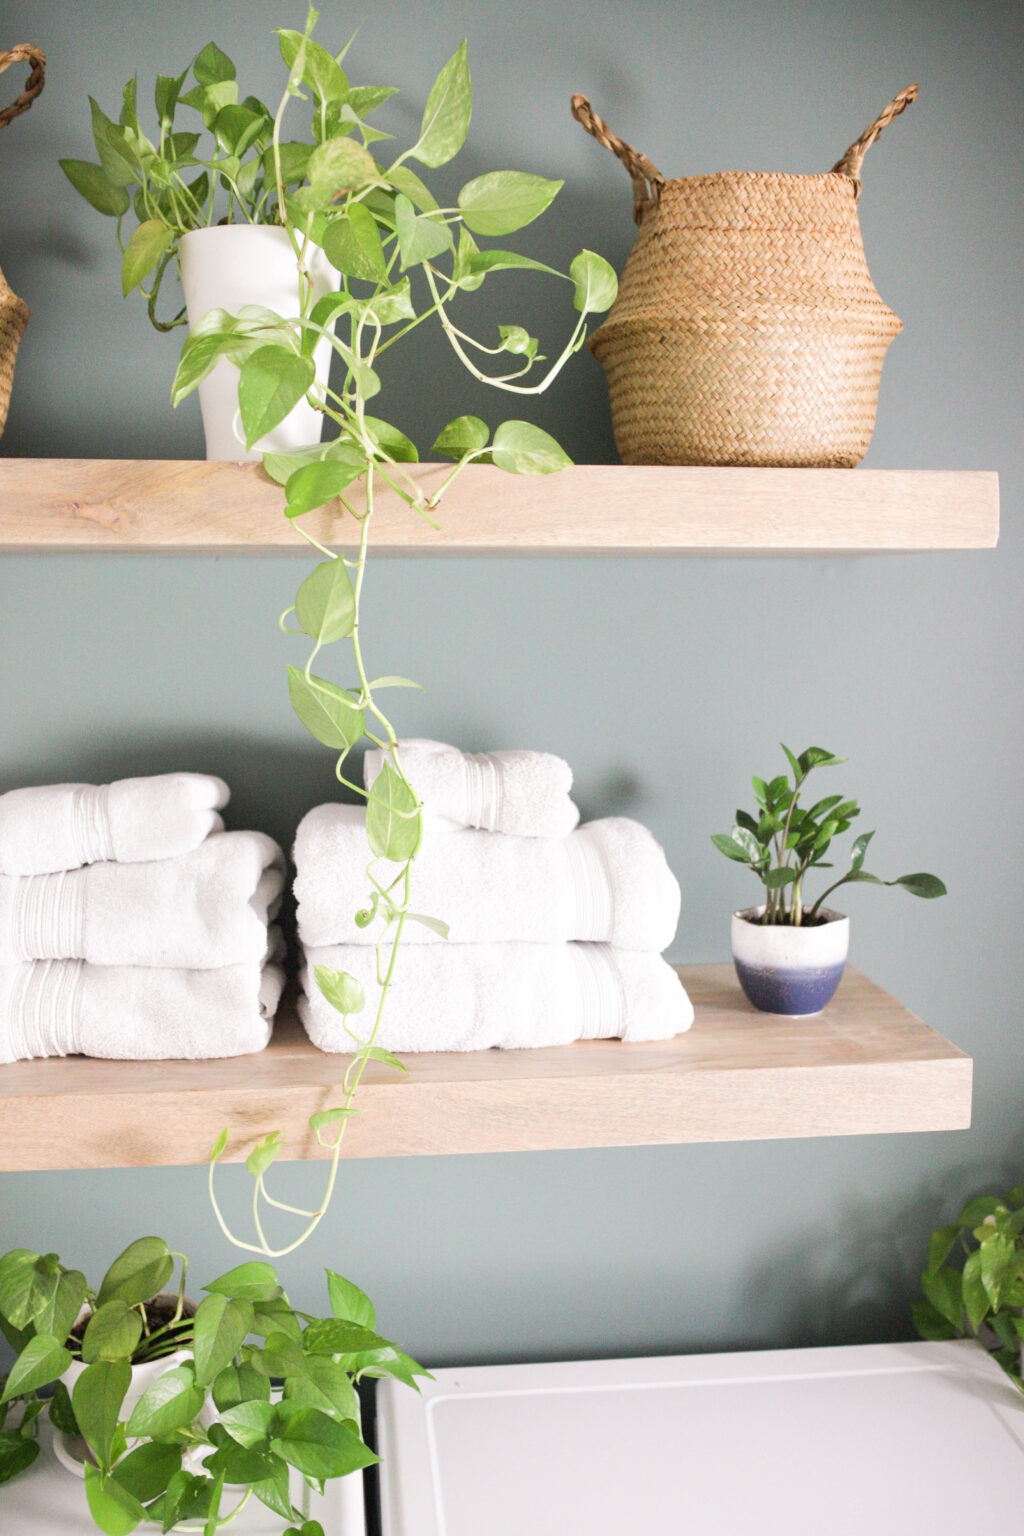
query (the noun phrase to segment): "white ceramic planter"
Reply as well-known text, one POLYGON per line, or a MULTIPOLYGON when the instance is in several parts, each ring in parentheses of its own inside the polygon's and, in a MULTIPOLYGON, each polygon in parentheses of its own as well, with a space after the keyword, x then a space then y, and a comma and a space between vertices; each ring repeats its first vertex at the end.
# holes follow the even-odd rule
MULTIPOLYGON (((119 1413, 121 1421, 127 1421, 136 1405, 149 1386, 163 1374, 187 1361, 191 1356, 187 1350, 180 1350, 149 1362, 132 1365, 131 1380, 119 1413)), ((84 1479, 84 1441, 77 1442, 54 1427, 53 1438, 54 1454, 63 1466, 75 1475, 84 1479), (81 1449, 82 1455, 75 1455, 75 1449, 81 1449)), ((86 1362, 74 1360, 60 1378, 70 1396, 79 1377, 86 1368, 86 1362)), ((168 1304, 168 1317, 177 1301, 177 1293, 166 1292, 154 1299, 168 1304)), ((194 1315, 196 1304, 186 1299, 186 1315, 194 1315)), ((88 1312, 86 1307, 76 1321, 76 1326, 88 1312)))
MULTIPOLYGON (((180 269, 190 327, 211 310, 219 307, 235 315, 244 305, 259 304, 289 319, 299 316, 298 280, 295 257, 287 234, 282 228, 260 225, 226 225, 190 231, 179 240, 180 269)), ((223 357, 198 388, 208 460, 257 460, 263 451, 288 452, 320 441, 324 416, 303 401, 250 451, 246 449, 237 415, 238 368, 223 357)), ((319 248, 310 246, 309 266, 317 300, 338 287, 339 277, 319 248)), ((318 381, 326 385, 332 352, 330 342, 324 337, 313 352, 318 381)))
POLYGON ((813 926, 761 925, 753 920, 765 910, 760 906, 732 914, 732 944, 734 963, 743 991, 757 1010, 799 1018, 819 1013, 834 995, 844 970, 849 944, 849 918, 829 909, 821 909, 826 921, 813 926))

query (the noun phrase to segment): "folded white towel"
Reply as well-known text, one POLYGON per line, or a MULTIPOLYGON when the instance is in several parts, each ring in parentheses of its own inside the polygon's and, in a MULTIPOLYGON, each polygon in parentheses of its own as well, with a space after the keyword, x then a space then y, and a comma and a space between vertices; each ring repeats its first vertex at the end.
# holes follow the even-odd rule
POLYGON ((192 850, 212 833, 224 829, 218 811, 229 799, 228 787, 220 778, 190 773, 125 779, 109 785, 62 784, 18 789, 0 795, 0 874, 26 876, 68 870, 103 860, 132 863, 173 857, 192 850))
POLYGON ((76 958, 107 966, 158 966, 203 969, 265 961, 268 953, 267 923, 275 915, 284 881, 283 855, 272 839, 256 831, 213 834, 192 851, 175 858, 136 864, 99 863, 77 870, 21 878, 0 876, 0 966, 32 960, 76 958))
MULTIPOLYGON (((469 755, 452 746, 430 740, 407 739, 398 743, 401 764, 422 803, 425 816, 451 826, 476 828, 522 836, 563 837, 578 825, 580 812, 570 798, 573 773, 566 761, 548 752, 511 750, 469 755)), ((377 748, 367 752, 364 761, 364 783, 367 790, 384 767, 385 753, 377 748)))
POLYGON ((274 965, 248 964, 198 971, 141 967, 105 967, 68 959, 0 968, 0 1064, 35 1057, 77 1054, 114 1059, 151 1060, 174 1058, 200 1059, 256 1053, 267 1045, 284 981, 284 970, 274 965))
MULTIPOLYGON (((597 941, 632 950, 662 951, 672 943, 680 913, 680 890, 652 833, 630 819, 612 818, 589 823, 566 838, 519 838, 477 830, 451 831, 427 840, 413 865, 413 908, 448 924, 452 943, 597 941)), ((306 946, 369 942, 376 930, 356 927, 355 916, 368 897, 365 815, 361 808, 329 803, 311 810, 298 827, 295 848, 299 933, 306 946)), ((402 938, 414 944, 445 942, 429 928, 407 921, 402 938)), ((377 878, 387 887, 398 867, 380 860, 377 878)))
MULTIPOLYGON (((376 1043, 394 1051, 452 1051, 556 1045, 584 1039, 620 1037, 631 1041, 665 1039, 689 1029, 694 1014, 690 1001, 674 969, 656 954, 615 950, 603 944, 505 944, 404 948, 398 958, 376 1043)), ((324 1051, 350 1052, 354 1047, 341 1018, 316 986, 313 969, 318 965, 349 972, 364 984, 367 1008, 348 1022, 364 1035, 370 1030, 379 993, 372 947, 348 945, 309 950, 304 956, 300 1016, 313 1042, 324 1051)))

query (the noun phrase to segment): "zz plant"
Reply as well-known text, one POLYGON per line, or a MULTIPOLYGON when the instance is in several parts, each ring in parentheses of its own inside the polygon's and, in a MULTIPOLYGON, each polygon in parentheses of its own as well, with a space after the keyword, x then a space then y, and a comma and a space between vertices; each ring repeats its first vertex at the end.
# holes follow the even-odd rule
POLYGON ((353 1098, 369 1060, 401 1065, 375 1044, 406 925, 420 922, 447 937, 442 919, 412 909, 413 866, 422 837, 421 805, 400 761, 396 732, 384 704, 385 689, 419 686, 401 676, 374 676, 365 656, 360 617, 378 486, 383 486, 431 526, 443 492, 469 464, 490 464, 510 473, 548 474, 569 465, 568 456, 547 432, 523 420, 506 420, 493 431, 477 416, 459 415, 444 427, 431 450, 455 462, 440 486, 429 496, 410 470, 419 452, 400 427, 368 410, 380 391, 379 360, 430 319, 473 377, 509 394, 534 395, 546 389, 585 340, 588 316, 611 307, 618 287, 613 269, 593 251, 577 254, 567 276, 577 317, 564 348, 538 379, 528 382, 542 358, 537 340, 518 324, 501 325, 494 344, 479 343, 455 319, 455 305, 497 273, 513 271, 562 276, 538 261, 502 248, 481 248, 477 241, 505 237, 531 223, 550 205, 562 183, 519 171, 492 171, 466 182, 452 206, 441 206, 409 162, 430 170, 452 161, 469 133, 472 94, 465 42, 448 60, 431 86, 415 142, 383 166, 371 151, 385 135, 367 128, 364 115, 392 92, 351 86, 340 63, 311 38, 318 13, 310 9, 304 33, 279 33, 288 79, 260 165, 274 192, 261 206, 279 217, 294 250, 301 303, 295 320, 257 307, 212 311, 190 331, 172 389, 175 404, 185 398, 223 357, 237 366, 239 415, 247 447, 252 447, 305 398, 332 424, 334 437, 295 455, 265 454, 265 470, 285 489, 285 516, 322 558, 302 583, 281 627, 307 640, 307 661, 287 672, 291 702, 305 729, 334 753, 337 782, 366 801, 367 897, 357 919, 376 944, 378 995, 365 1033, 350 1023, 367 1005, 361 985, 347 973, 318 968, 315 982, 344 1019, 354 1045, 340 1104, 313 1117, 313 1130, 332 1158, 324 1199, 313 1211, 284 1206, 268 1195, 263 1179, 282 1143, 272 1132, 248 1159, 255 1186, 256 1241, 234 1238, 213 1194, 213 1168, 228 1143, 226 1131, 213 1150, 210 1193, 223 1231, 238 1246, 272 1257, 292 1250, 316 1227, 329 1203, 353 1098), (306 1221, 296 1241, 273 1250, 259 1221, 261 1199, 306 1221), (340 542, 357 547, 352 558, 324 545, 301 524, 305 515, 328 504, 338 510, 340 542), (346 770, 352 749, 366 742, 386 751, 384 768, 367 792, 346 770), (282 134, 286 111, 295 102, 311 103, 314 146, 306 157, 282 134), (338 291, 314 302, 308 268, 312 248, 320 246, 338 274, 338 291), (347 643, 349 675, 343 685, 321 675, 321 656, 339 641, 347 643), (337 360, 334 385, 317 384, 312 352, 327 337, 337 360), (487 373, 476 359, 498 359, 487 373))
POLYGON ((864 860, 874 832, 861 833, 852 844, 850 868, 822 892, 808 907, 803 884, 809 871, 834 868, 826 857, 834 838, 847 832, 860 813, 859 803, 840 794, 828 795, 809 805, 800 804, 804 786, 813 770, 837 765, 847 761, 819 747, 810 747, 797 756, 782 744, 793 778, 783 773, 770 780, 752 777, 756 805, 755 814, 739 808, 731 832, 712 835, 714 846, 728 858, 749 868, 764 888, 764 904, 760 922, 765 925, 812 925, 824 919, 820 916, 824 900, 845 883, 899 886, 920 898, 937 898, 947 893, 944 883, 931 873, 913 873, 886 881, 864 870, 864 860))
POLYGON ((969 1200, 951 1224, 938 1227, 929 1240, 927 1262, 921 1281, 923 1294, 911 1305, 912 1320, 923 1339, 979 1338, 1022 1390, 1021 1355, 1024 1328, 1024 1183, 1001 1195, 982 1195, 969 1200))
POLYGON ((249 1261, 205 1285, 205 1297, 192 1312, 183 1299, 187 1261, 156 1236, 135 1241, 116 1259, 95 1291, 80 1270, 66 1268, 55 1255, 15 1249, 0 1258, 0 1327, 17 1356, 0 1392, 0 1485, 31 1465, 38 1454, 38 1420, 46 1413, 56 1429, 86 1442, 85 1490, 92 1521, 108 1536, 125 1536, 140 1525, 213 1534, 253 1498, 275 1512, 286 1531, 323 1536, 319 1523, 308 1519, 307 1492, 377 1461, 363 1437, 357 1382, 366 1377, 392 1377, 410 1385, 427 1372, 377 1332, 373 1305, 357 1286, 328 1270, 329 1316, 314 1317, 293 1308, 269 1262, 249 1261), (177 1353, 179 1361, 151 1380, 136 1402, 125 1405, 134 1366, 177 1353), (61 1378, 77 1361, 82 1365, 70 1392, 61 1378), (163 1294, 178 1260, 179 1279, 170 1297, 163 1294))

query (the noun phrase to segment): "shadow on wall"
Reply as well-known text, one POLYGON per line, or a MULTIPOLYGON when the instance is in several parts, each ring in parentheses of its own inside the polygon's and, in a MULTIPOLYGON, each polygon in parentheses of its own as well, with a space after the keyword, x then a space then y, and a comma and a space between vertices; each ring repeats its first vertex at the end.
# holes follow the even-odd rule
POLYGON ((966 1200, 976 1195, 1003 1192, 1024 1180, 1024 1126, 1020 1127, 1001 1165, 966 1165, 958 1170, 956 1185, 936 1177, 923 1182, 899 1205, 883 1211, 868 1197, 857 1203, 845 1201, 837 1220, 789 1233, 785 1251, 773 1249, 763 1262, 749 1269, 739 1289, 741 1316, 751 1319, 754 1327, 736 1348, 800 1347, 902 1341, 916 1337, 907 1304, 919 1294, 929 1237, 937 1226, 952 1222, 966 1200))

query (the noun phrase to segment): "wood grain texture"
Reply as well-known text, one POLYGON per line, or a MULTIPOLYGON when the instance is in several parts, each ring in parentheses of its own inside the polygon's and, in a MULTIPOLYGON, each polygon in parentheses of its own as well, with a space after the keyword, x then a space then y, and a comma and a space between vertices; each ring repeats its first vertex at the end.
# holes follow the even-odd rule
MULTIPOLYGON (((409 1056, 407 1076, 372 1063, 359 1093, 360 1114, 348 1123, 345 1157, 468 1153, 959 1129, 970 1124, 972 1062, 867 978, 849 970, 834 1000, 820 1017, 790 1020, 753 1011, 741 994, 731 965, 681 968, 697 1014, 691 1032, 667 1042, 593 1041, 546 1049, 409 1056)), ((323 1156, 308 1128, 308 1116, 335 1103, 347 1058, 325 1055, 312 1046, 293 1019, 284 1019, 267 1051, 253 1056, 213 1062, 109 1062, 76 1058, 33 1061, 0 1067, 0 1169, 9 1170, 203 1163, 222 1126, 233 1130, 226 1158, 240 1161, 267 1130, 281 1129, 290 1159, 323 1156)))
MULTIPOLYGON (((575 466, 555 476, 511 476, 489 466, 470 466, 445 495, 436 532, 391 492, 379 495, 374 537, 375 549, 411 553, 599 553, 603 552, 764 553, 862 552, 992 548, 997 543, 999 523, 998 476, 989 472, 575 466)), ((283 493, 257 465, 207 461, 0 459, 0 552, 65 551, 183 552, 293 552, 302 545, 282 514, 283 493)), ((321 509, 302 524, 324 544, 347 547, 355 543, 355 521, 321 509)), ((452 466, 414 465, 415 479, 432 495, 452 466)))

